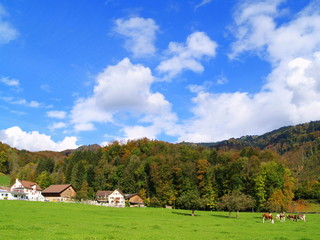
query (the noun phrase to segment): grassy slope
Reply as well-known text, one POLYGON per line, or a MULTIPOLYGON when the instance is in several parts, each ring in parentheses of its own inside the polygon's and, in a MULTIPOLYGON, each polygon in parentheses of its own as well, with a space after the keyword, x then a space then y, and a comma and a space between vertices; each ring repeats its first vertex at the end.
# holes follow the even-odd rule
POLYGON ((5 175, 2 173, 0 173, 0 186, 4 186, 9 187, 10 185, 10 177, 5 175))
POLYGON ((131 208, 119 209, 77 204, 57 203, 49 203, 14 201, 0 201, 1 216, 0 221, 0 235, 2 239, 123 239, 230 239, 257 239, 261 240, 268 239, 286 239, 295 240, 320 239, 319 225, 320 215, 307 215, 307 222, 296 222, 288 221, 284 223, 277 222, 274 224, 266 223, 262 223, 260 213, 240 213, 240 219, 231 218, 227 218, 227 213, 211 212, 196 212, 197 216, 193 217, 189 216, 189 211, 163 209, 141 208, 131 208))

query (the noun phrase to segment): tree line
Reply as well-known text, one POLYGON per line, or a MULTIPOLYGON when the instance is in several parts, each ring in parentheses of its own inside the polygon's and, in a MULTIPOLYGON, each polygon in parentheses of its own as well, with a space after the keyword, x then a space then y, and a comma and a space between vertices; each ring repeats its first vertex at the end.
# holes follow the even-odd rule
MULTIPOLYGON (((186 199, 194 199, 194 208, 207 210, 227 207, 221 205, 222 200, 231 194, 250 196, 254 202, 253 209, 261 211, 282 211, 289 207, 294 199, 301 198, 320 199, 320 178, 304 178, 304 170, 297 171, 297 166, 292 164, 287 157, 269 149, 262 150, 254 147, 244 147, 240 149, 219 149, 191 144, 173 144, 161 141, 141 139, 121 144, 116 141, 105 147, 95 150, 88 150, 84 149, 72 152, 67 156, 60 153, 45 152, 33 153, 26 151, 19 151, 4 144, 0 144, 0 171, 11 175, 13 179, 17 178, 37 182, 43 189, 52 184, 70 183, 77 189, 77 199, 94 199, 96 190, 108 190, 119 189, 125 193, 138 193, 144 200, 147 206, 161 207, 167 205, 174 206, 178 208, 191 208, 186 205, 186 199)), ((311 165, 315 157, 314 153, 307 158, 311 165)), ((314 172, 311 176, 316 176, 314 172)))

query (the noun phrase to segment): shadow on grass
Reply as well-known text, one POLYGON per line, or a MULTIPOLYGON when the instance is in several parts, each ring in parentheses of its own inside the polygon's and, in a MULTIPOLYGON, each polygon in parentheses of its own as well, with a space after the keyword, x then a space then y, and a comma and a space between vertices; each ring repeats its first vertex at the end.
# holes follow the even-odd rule
POLYGON ((220 215, 216 214, 212 214, 210 215, 214 217, 225 218, 237 218, 232 216, 230 217, 227 215, 220 215))
MULTIPOLYGON (((186 213, 173 211, 171 212, 174 214, 187 216, 191 216, 191 211, 190 213, 186 213)), ((195 217, 199 216, 201 216, 196 214, 194 215, 195 217)))

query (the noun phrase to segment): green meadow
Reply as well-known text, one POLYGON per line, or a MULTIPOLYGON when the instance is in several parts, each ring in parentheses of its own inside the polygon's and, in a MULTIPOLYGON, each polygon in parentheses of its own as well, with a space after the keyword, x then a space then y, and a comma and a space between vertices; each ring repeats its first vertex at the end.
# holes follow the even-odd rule
POLYGON ((10 184, 10 177, 6 175, 4 175, 4 174, 0 172, 0 186, 3 186, 8 187, 10 184))
POLYGON ((190 217, 190 211, 155 208, 126 208, 122 209, 69 203, 31 202, 21 201, 8 201, 2 200, 0 204, 1 215, 0 220, 0 239, 7 239, 171 239, 235 239, 239 240, 243 239, 294 240, 320 239, 320 215, 312 214, 307 215, 307 222, 294 222, 290 221, 282 222, 276 221, 274 225, 269 222, 262 223, 261 213, 240 213, 240 219, 228 218, 228 212, 212 212, 196 211, 196 217, 190 217))

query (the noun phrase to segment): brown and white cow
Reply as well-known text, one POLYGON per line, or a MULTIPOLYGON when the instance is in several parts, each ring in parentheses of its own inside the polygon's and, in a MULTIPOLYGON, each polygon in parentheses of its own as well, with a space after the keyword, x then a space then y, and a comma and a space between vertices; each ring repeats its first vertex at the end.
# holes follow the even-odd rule
POLYGON ((297 223, 298 220, 302 220, 302 221, 306 222, 306 218, 305 214, 297 214, 299 215, 295 215, 295 219, 294 219, 297 223))
POLYGON ((274 224, 274 222, 273 217, 271 213, 266 213, 262 214, 263 220, 263 224, 267 218, 268 219, 269 219, 272 224, 274 224))
POLYGON ((294 221, 296 217, 296 215, 287 215, 287 217, 289 220, 293 220, 294 221))
POLYGON ((299 220, 301 220, 305 222, 306 220, 306 218, 305 214, 299 214, 297 215, 287 215, 287 218, 292 220, 296 222, 299 220))
POLYGON ((279 214, 280 222, 282 222, 286 220, 286 218, 285 213, 281 213, 279 214))

